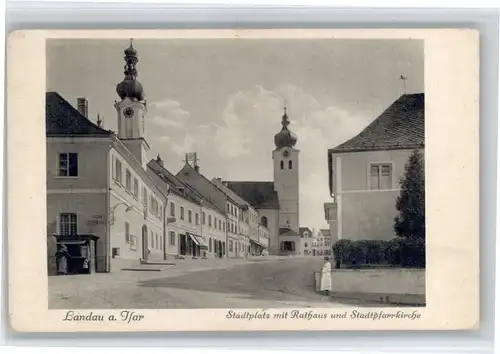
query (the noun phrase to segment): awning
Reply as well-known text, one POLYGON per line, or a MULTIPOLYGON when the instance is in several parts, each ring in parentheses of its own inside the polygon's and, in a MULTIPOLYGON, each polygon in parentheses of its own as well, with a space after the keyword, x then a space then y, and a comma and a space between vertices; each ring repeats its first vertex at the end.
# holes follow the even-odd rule
POLYGON ((188 232, 187 234, 193 241, 196 245, 200 246, 200 249, 208 249, 208 246, 202 236, 195 235, 191 233, 188 232))
POLYGON ((59 244, 63 244, 67 245, 72 244, 79 244, 81 245, 86 243, 88 241, 82 240, 64 240, 56 242, 59 244))
POLYGON ((200 244, 196 236, 196 235, 189 233, 187 233, 187 234, 196 245, 200 245, 200 244))
POLYGON ((266 248, 267 246, 259 242, 252 239, 250 239, 250 242, 254 244, 263 248, 266 248))

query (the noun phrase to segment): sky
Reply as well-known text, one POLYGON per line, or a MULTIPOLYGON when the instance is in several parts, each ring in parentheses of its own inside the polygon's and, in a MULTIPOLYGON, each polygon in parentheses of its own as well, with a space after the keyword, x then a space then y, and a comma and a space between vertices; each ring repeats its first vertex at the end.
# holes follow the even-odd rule
MULTIPOLYGON (((274 136, 281 128, 281 119, 285 104, 290 122, 289 129, 299 137, 296 148, 300 150, 300 227, 327 228, 322 204, 329 201, 327 150, 356 135, 402 94, 424 92, 424 46, 422 40, 306 39, 189 39, 145 40, 133 40, 138 53, 138 80, 143 84, 148 108, 146 119, 146 138, 151 148, 150 157, 161 156, 167 169, 175 174, 183 167, 185 152, 198 152, 200 172, 208 178, 218 177, 234 181, 273 181, 272 151, 274 147, 274 136), (405 84, 400 78, 401 74, 407 77, 405 84)), ((124 50, 129 44, 129 40, 52 40, 47 43, 47 91, 56 91, 76 107, 76 97, 86 97, 89 102, 89 119, 96 121, 98 113, 103 117, 105 129, 116 130, 117 118, 114 102, 119 99, 115 87, 124 77, 124 50)))

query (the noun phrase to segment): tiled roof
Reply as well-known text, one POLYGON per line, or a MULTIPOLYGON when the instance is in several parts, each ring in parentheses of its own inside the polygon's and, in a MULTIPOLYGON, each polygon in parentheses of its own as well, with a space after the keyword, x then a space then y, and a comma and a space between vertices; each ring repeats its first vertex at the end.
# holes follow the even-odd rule
POLYGON ((216 208, 220 212, 224 214, 226 213, 226 195, 219 189, 208 179, 198 171, 186 163, 183 168, 175 176, 185 184, 191 187, 191 189, 195 191, 202 196, 203 200, 208 202, 216 208))
POLYGON ((106 130, 99 127, 84 116, 66 100, 56 92, 46 92, 46 136, 53 136, 109 136, 114 134, 112 131, 106 130))
POLYGON ((279 231, 279 236, 299 236, 299 234, 295 231, 289 228, 280 228, 279 231))
POLYGON ((201 196, 194 191, 186 184, 181 181, 175 176, 171 173, 163 166, 159 164, 156 160, 152 159, 148 164, 148 171, 150 171, 154 174, 164 183, 168 184, 170 188, 170 192, 175 194, 197 204, 201 204, 201 196))
POLYGON ((225 185, 222 181, 217 179, 218 178, 213 178, 212 183, 217 187, 224 193, 233 201, 240 207, 243 207, 251 205, 246 201, 244 200, 232 190, 225 185))
POLYGON ((405 94, 398 99, 377 118, 356 136, 336 147, 329 150, 330 153, 356 151, 382 150, 423 147, 425 135, 424 132, 425 104, 424 93, 417 94, 405 94))
POLYGON ((274 182, 250 182, 228 181, 224 181, 223 183, 234 192, 253 207, 257 209, 279 209, 279 201, 277 192, 274 189, 274 182))
POLYGON ((340 153, 381 150, 411 149, 424 147, 425 139, 425 96, 423 92, 418 94, 407 94, 403 95, 398 99, 377 118, 356 136, 336 147, 328 150, 328 163, 329 183, 330 193, 332 193, 333 172, 332 169, 332 153, 340 153))

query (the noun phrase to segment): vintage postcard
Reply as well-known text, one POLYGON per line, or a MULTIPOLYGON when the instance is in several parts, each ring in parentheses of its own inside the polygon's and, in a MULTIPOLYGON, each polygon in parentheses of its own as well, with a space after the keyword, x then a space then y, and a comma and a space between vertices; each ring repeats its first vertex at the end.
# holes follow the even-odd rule
POLYGON ((13 330, 25 332, 131 331, 378 330, 446 330, 478 328, 479 319, 479 37, 477 31, 456 29, 366 30, 91 30, 32 30, 12 32, 8 40, 7 188, 10 322, 13 330))

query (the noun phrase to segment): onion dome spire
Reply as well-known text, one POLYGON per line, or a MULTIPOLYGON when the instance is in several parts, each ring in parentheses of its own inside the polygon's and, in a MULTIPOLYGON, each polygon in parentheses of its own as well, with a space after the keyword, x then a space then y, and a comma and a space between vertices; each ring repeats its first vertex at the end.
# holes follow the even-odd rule
POLYGON ((142 86, 137 79, 137 72, 136 65, 138 62, 137 50, 133 46, 133 41, 134 40, 130 39, 130 44, 128 48, 124 52, 125 56, 124 58, 125 62, 124 71, 125 78, 117 85, 116 90, 117 93, 121 99, 127 98, 127 97, 133 100, 144 101, 144 91, 142 86))
POLYGON ((284 107, 284 113, 282 117, 282 128, 280 132, 275 135, 274 140, 277 149, 280 149, 284 147, 294 147, 297 142, 297 136, 287 128, 290 123, 286 110, 286 107, 284 107))

